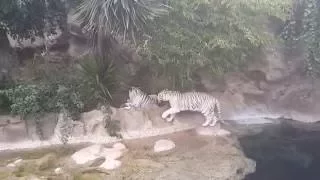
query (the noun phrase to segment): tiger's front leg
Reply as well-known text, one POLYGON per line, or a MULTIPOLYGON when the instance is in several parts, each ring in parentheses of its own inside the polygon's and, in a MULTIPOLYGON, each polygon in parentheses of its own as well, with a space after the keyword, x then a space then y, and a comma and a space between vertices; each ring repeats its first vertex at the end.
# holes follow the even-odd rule
POLYGON ((167 118, 167 122, 172 122, 176 115, 177 114, 170 114, 170 116, 171 117, 167 118))
MULTIPOLYGON (((177 114, 175 113, 181 112, 179 110, 174 108, 171 108, 169 109, 164 112, 163 112, 161 117, 164 119, 165 119, 170 115, 177 114)), ((172 118, 172 116, 168 119, 167 120, 168 122, 172 121, 174 116, 172 118)))

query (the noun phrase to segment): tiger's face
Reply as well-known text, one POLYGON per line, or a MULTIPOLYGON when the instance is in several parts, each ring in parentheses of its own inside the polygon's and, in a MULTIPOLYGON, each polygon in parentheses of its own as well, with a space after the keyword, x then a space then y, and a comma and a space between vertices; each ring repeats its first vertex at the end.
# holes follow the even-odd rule
POLYGON ((138 89, 140 88, 135 87, 131 87, 131 90, 129 92, 129 99, 133 100, 131 99, 133 99, 138 95, 139 95, 143 94, 142 90, 138 89))

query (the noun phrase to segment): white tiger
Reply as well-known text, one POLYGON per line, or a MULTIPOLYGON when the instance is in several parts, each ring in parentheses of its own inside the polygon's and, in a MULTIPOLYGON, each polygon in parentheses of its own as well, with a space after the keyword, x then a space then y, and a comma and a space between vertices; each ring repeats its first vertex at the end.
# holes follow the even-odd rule
POLYGON ((149 107, 153 105, 158 105, 158 99, 157 95, 148 95, 148 94, 144 92, 140 89, 136 87, 131 87, 131 89, 129 91, 129 98, 125 104, 124 103, 125 107, 123 108, 127 109, 136 108, 144 108, 149 107))
POLYGON ((163 119, 167 119, 168 122, 171 122, 175 116, 175 114, 180 112, 183 111, 194 111, 202 113, 205 117, 205 122, 201 125, 204 126, 215 126, 218 120, 221 120, 221 108, 220 103, 217 98, 213 97, 213 96, 206 93, 200 92, 187 92, 183 93, 178 91, 171 91, 166 89, 158 93, 158 100, 159 102, 164 101, 169 101, 171 108, 162 113, 162 117, 163 119), (215 111, 214 111, 216 107, 217 112, 217 116, 216 117, 215 111), (172 117, 166 118, 170 115, 172 117))

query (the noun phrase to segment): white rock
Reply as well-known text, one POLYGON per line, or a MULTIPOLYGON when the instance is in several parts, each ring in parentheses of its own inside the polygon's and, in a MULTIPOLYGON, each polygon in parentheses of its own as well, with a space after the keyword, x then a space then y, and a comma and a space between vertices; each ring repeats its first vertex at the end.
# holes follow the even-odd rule
POLYGON ((100 158, 103 157, 106 159, 111 160, 115 160, 123 156, 124 151, 122 149, 121 151, 120 145, 116 145, 117 148, 106 148, 101 145, 93 145, 88 147, 87 147, 78 151, 71 156, 71 157, 76 163, 77 164, 82 165, 91 162, 100 158))
POLYGON ((115 143, 113 146, 114 149, 123 150, 127 149, 126 148, 126 146, 124 144, 120 143, 115 143))
POLYGON ((20 162, 24 161, 22 159, 18 159, 13 162, 14 163, 10 163, 6 166, 8 167, 12 167, 11 168, 18 166, 20 164, 22 163, 20 162))
POLYGON ((64 172, 62 168, 58 167, 60 168, 57 168, 54 170, 55 174, 59 175, 62 174, 64 173, 62 172, 64 172))
POLYGON ((100 156, 102 156, 106 158, 107 159, 112 159, 114 160, 119 158, 122 157, 123 153, 123 151, 113 148, 104 148, 101 153, 100 156))
POLYGON ((88 147, 87 147, 80 150, 74 153, 71 157, 76 163, 77 164, 81 165, 99 158, 100 156, 101 158, 101 154, 103 151, 104 147, 101 145, 93 145, 88 147))
POLYGON ((175 148, 175 143, 173 141, 169 140, 159 140, 155 143, 154 148, 154 152, 158 152, 167 151, 172 149, 175 148))
POLYGON ((120 167, 122 163, 121 161, 112 159, 106 159, 106 161, 98 167, 108 170, 112 170, 120 167))
POLYGON ((9 163, 7 166, 7 167, 12 168, 16 167, 17 166, 13 163, 9 163))
POLYGON ((18 160, 14 161, 15 166, 16 165, 20 164, 23 160, 21 159, 16 159, 18 160))

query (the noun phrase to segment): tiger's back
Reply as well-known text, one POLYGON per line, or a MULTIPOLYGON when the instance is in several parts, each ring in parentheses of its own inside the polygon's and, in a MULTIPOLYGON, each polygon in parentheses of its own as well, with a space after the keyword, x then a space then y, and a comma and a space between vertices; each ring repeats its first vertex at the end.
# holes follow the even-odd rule
POLYGON ((187 92, 185 93, 181 93, 181 96, 179 96, 176 102, 177 105, 181 111, 191 110, 194 111, 203 111, 203 109, 215 108, 214 107, 216 102, 216 98, 206 93, 198 92, 187 92))
MULTIPOLYGON (((163 100, 164 101, 169 101, 171 108, 162 114, 162 117, 165 118, 170 114, 175 114, 181 111, 196 111, 201 113, 205 116, 206 120, 206 122, 202 125, 205 126, 209 125, 214 126, 217 121, 221 119, 221 109, 219 100, 213 96, 209 94, 201 92, 187 92, 183 93, 176 91, 162 90, 158 95, 158 97, 159 101, 163 100), (215 110, 217 111, 215 114, 215 110)), ((171 117, 168 121, 172 121, 172 115, 171 117)))

